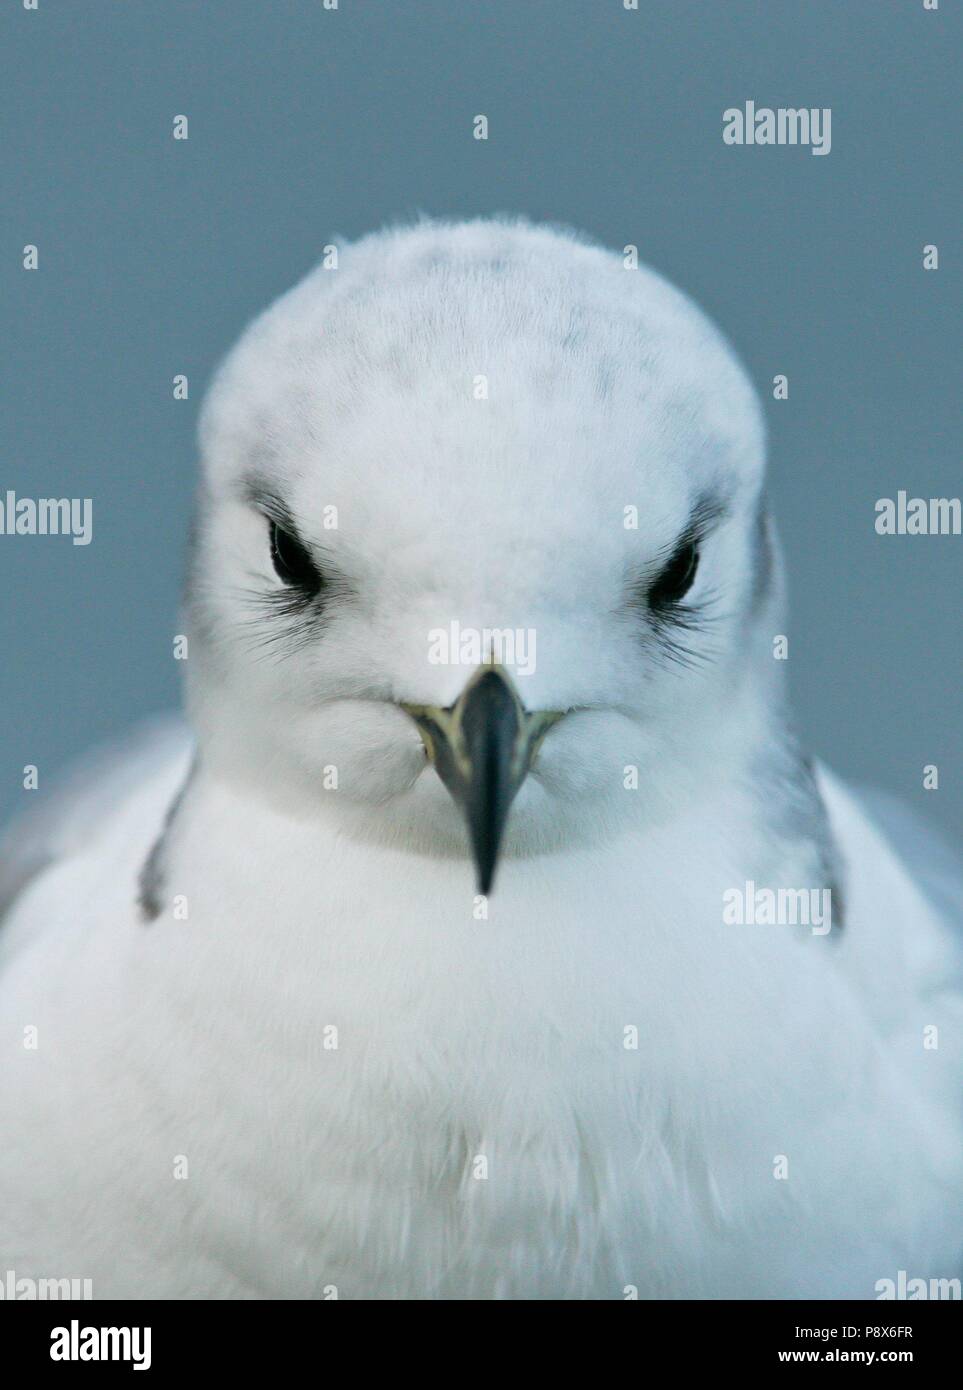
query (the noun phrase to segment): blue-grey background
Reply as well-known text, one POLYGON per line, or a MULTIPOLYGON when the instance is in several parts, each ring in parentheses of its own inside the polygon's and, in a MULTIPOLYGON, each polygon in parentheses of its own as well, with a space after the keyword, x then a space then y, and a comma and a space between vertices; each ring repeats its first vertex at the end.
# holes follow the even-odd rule
POLYGON ((960 308, 957 78, 962 6, 947 0, 932 14, 917 0, 643 0, 635 13, 616 0, 343 0, 333 13, 318 0, 46 0, 35 13, 7 0, 0 21, 3 72, 0 492, 94 498, 94 544, 82 549, 61 538, 0 536, 0 815, 23 803, 22 767, 38 763, 42 782, 81 750, 178 699, 180 667, 171 652, 192 490, 196 409, 213 365, 251 316, 306 271, 332 236, 352 237, 401 215, 512 212, 570 223, 619 249, 627 243, 702 302, 733 339, 769 404, 773 492, 788 556, 793 599, 790 669, 800 723, 811 746, 847 776, 891 787, 955 831, 963 804, 960 758, 960 537, 876 537, 873 503, 901 488, 923 496, 960 495, 958 373, 960 308), (759 105, 832 107, 832 153, 722 145, 722 110, 750 99, 759 105), (923 764, 940 765, 940 791, 922 791, 923 764), (940 245, 940 271, 922 271, 922 246, 940 245), (790 400, 771 400, 774 373, 789 375, 790 400), (24 244, 39 245, 40 271, 22 270, 24 244), (475 113, 490 117, 488 143, 471 138, 475 113), (174 374, 190 377, 189 401, 172 400, 174 374), (189 116, 189 141, 171 139, 176 114, 189 116))

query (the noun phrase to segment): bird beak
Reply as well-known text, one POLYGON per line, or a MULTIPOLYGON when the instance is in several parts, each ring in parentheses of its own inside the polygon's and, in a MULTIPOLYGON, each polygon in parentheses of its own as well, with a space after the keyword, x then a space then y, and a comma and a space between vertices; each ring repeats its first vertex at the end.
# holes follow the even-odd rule
POLYGON ((555 711, 527 712, 509 675, 498 665, 485 665, 476 671, 454 705, 446 708, 402 703, 420 730, 430 762, 465 817, 477 871, 479 892, 487 895, 491 889, 501 841, 510 808, 548 728, 563 716, 555 711))

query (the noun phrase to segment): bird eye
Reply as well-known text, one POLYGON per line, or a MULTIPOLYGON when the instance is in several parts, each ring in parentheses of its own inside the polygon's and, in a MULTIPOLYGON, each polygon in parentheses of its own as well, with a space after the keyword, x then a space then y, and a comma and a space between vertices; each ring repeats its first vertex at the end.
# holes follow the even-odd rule
POLYGON ((679 602, 691 588, 698 568, 699 552, 695 543, 689 542, 679 547, 649 590, 649 603, 653 608, 667 607, 679 602))
POLYGON ((322 577, 305 548, 296 537, 273 521, 270 524, 270 541, 271 557, 276 573, 285 584, 311 594, 317 593, 322 586, 322 577))

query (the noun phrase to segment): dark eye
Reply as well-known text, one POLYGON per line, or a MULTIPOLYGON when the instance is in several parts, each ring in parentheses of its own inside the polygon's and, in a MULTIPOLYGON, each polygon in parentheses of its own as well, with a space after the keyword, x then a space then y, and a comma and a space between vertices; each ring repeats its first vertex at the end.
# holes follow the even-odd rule
POLYGON ((679 602, 691 588, 698 568, 699 554, 697 546, 693 543, 686 543, 677 550, 649 590, 649 603, 653 608, 667 607, 679 602))
POLYGON ((270 522, 270 539, 271 557, 276 573, 285 584, 311 594, 317 593, 322 586, 322 577, 307 551, 297 538, 274 522, 270 522))

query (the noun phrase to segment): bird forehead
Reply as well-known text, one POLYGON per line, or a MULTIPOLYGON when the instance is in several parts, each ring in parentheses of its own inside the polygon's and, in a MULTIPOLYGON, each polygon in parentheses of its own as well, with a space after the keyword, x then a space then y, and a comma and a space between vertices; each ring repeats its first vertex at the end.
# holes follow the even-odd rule
POLYGON ((328 377, 303 377, 299 389, 282 389, 228 453, 228 475, 269 479, 296 516, 332 506, 371 525, 386 506, 400 525, 406 517, 418 526, 471 520, 508 528, 514 518, 543 519, 557 529, 564 519, 583 530, 597 519, 618 520, 629 505, 656 516, 681 511, 690 496, 705 489, 715 476, 732 471, 725 441, 712 437, 696 393, 631 394, 624 390, 600 400, 588 373, 558 371, 549 384, 534 373, 506 370, 503 358, 492 357, 479 380, 446 365, 404 385, 386 378, 355 389, 349 407, 332 409, 328 377))
POLYGON ((534 506, 549 494, 564 495, 582 512, 646 501, 663 506, 661 493, 682 482, 692 490, 721 468, 750 471, 761 468, 761 435, 753 394, 732 353, 690 301, 648 271, 626 272, 618 258, 554 234, 496 227, 481 235, 457 228, 365 240, 334 277, 316 272, 269 310, 244 336, 218 377, 201 424, 207 475, 246 473, 268 461, 278 479, 305 477, 348 501, 368 492, 409 508, 471 506, 488 497, 500 510, 534 506))
POLYGON ((472 411, 428 412, 421 406, 401 418, 376 419, 370 414, 330 434, 320 447, 301 444, 273 457, 263 474, 307 537, 348 544, 355 538, 377 539, 381 547, 434 555, 453 554, 464 568, 472 555, 491 557, 514 550, 516 560, 544 553, 549 565, 568 544, 603 553, 672 541, 688 519, 696 500, 710 490, 726 496, 731 483, 710 453, 696 448, 668 448, 658 435, 647 438, 644 430, 597 432, 578 420, 477 421, 472 411), (320 538, 318 530, 332 516, 336 534, 320 538))

